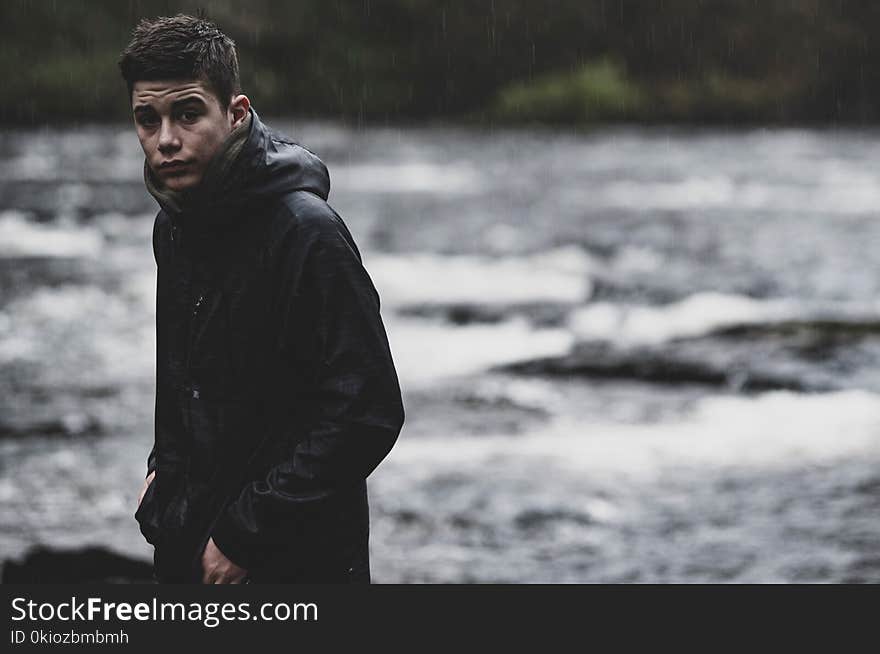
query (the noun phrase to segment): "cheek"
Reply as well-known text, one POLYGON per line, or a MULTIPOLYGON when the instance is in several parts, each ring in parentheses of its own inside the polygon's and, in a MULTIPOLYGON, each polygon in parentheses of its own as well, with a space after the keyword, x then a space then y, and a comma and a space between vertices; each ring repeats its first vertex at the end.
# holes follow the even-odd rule
POLYGON ((209 156, 213 154, 216 151, 223 140, 222 134, 212 130, 197 134, 195 147, 204 155, 209 156))
POLYGON ((152 137, 148 134, 138 133, 138 137, 141 147, 145 154, 149 153, 151 149, 152 137))

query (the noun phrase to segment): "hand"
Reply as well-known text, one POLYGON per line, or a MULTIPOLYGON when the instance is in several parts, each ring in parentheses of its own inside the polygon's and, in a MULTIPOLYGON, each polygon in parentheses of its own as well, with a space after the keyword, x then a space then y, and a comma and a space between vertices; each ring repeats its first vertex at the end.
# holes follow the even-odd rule
POLYGON ((138 499, 138 507, 139 507, 147 490, 152 482, 155 476, 155 470, 149 474, 145 480, 142 488, 139 494, 138 499))
POLYGON ((227 558, 214 543, 213 538, 210 538, 202 555, 202 565, 203 575, 202 584, 238 584, 242 583, 247 574, 246 570, 240 567, 227 558))

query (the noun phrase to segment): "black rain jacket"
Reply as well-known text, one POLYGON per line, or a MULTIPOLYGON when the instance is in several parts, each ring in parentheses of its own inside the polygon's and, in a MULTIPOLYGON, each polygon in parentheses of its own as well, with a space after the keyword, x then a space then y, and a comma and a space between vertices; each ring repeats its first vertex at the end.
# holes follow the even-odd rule
POLYGON ((365 479, 391 449, 405 420, 400 389, 379 310, 379 299, 347 226, 328 204, 329 178, 326 167, 314 154, 264 125, 252 110, 248 138, 219 191, 197 208, 176 213, 164 204, 154 223, 153 245, 157 268, 157 366, 154 445, 147 468, 157 473, 135 515, 145 538, 154 545, 155 575, 160 582, 200 582, 201 554, 210 536, 229 559, 247 569, 251 581, 286 582, 369 581, 368 539, 369 525, 365 479))

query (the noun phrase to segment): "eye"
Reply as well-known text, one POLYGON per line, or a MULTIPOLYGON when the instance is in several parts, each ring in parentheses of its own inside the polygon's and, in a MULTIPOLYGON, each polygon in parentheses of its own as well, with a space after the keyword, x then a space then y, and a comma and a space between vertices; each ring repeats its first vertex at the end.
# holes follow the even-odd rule
POLYGON ((136 115, 136 122, 140 125, 146 128, 151 128, 157 126, 159 122, 158 116, 154 114, 150 113, 140 113, 136 115))
POLYGON ((189 123, 197 121, 199 115, 197 111, 193 110, 184 110, 180 115, 181 120, 184 122, 189 122, 189 123))

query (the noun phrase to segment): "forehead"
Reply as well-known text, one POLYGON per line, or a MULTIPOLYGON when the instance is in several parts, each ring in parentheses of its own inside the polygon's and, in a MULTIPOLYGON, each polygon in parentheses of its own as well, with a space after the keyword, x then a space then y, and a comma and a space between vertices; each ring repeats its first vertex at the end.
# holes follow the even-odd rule
POLYGON ((218 104, 214 94, 203 80, 154 80, 152 81, 136 81, 132 88, 132 106, 146 105, 156 108, 166 105, 170 105, 176 101, 186 98, 200 98, 207 104, 218 104))

